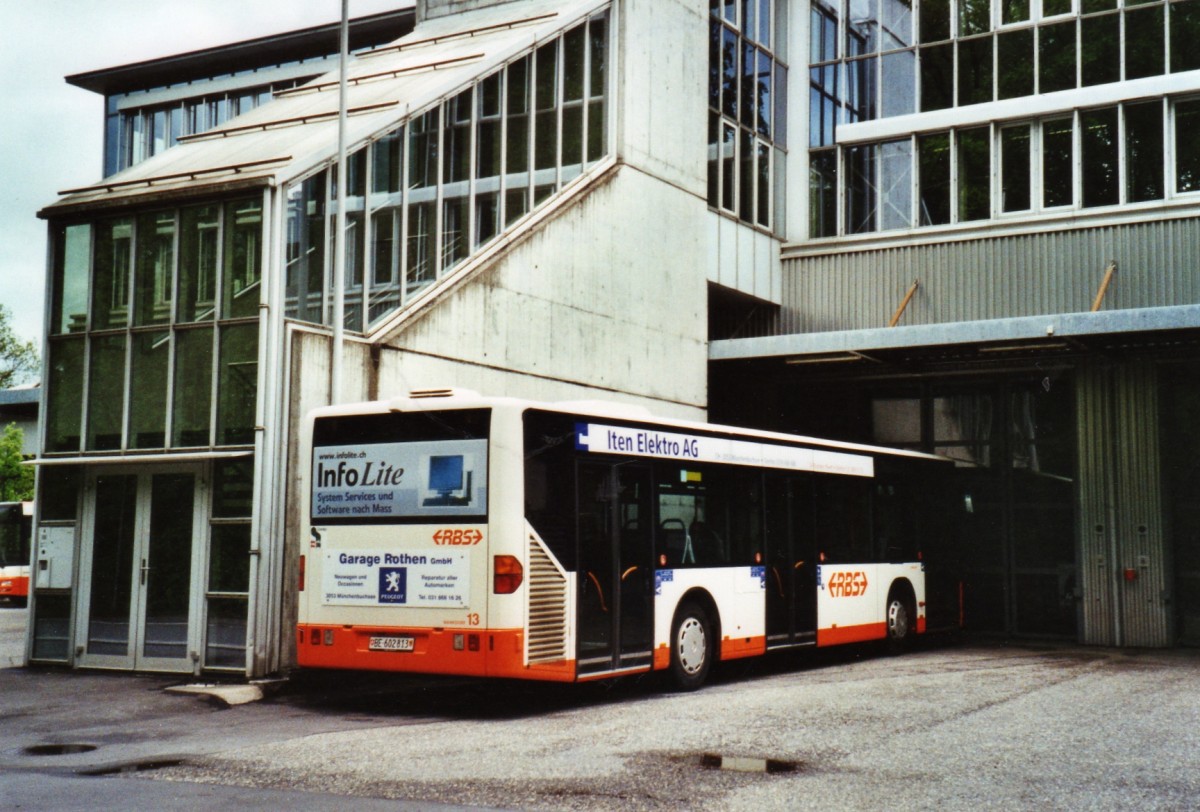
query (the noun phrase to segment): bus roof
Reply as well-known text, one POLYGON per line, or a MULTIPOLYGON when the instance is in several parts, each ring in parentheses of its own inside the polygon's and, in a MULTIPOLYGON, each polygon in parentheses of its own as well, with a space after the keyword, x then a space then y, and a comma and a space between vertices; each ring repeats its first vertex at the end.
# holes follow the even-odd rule
POLYGON ((311 411, 308 416, 309 421, 319 418, 374 413, 433 411, 446 409, 485 408, 512 409, 518 411, 533 409, 608 419, 641 422, 691 431, 728 434, 750 439, 788 443, 796 443, 837 450, 867 452, 875 455, 910 458, 952 463, 948 458, 917 451, 826 439, 808 436, 658 416, 642 406, 597 400, 579 400, 546 402, 506 397, 493 397, 482 395, 472 390, 457 388, 442 389, 414 390, 407 395, 390 399, 320 407, 311 411))

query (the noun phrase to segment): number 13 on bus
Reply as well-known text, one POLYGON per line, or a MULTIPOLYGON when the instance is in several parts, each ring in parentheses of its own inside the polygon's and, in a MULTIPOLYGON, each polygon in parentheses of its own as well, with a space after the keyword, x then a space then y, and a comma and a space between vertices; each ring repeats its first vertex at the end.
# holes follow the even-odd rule
POLYGON ((701 686, 716 661, 757 656, 776 649, 881 640, 901 649, 921 633, 961 623, 961 588, 947 567, 954 545, 946 482, 952 462, 914 452, 652 417, 642 410, 592 403, 546 404, 436 389, 393 400, 318 409, 307 417, 303 439, 303 502, 297 662, 303 666, 574 682, 662 670, 683 690, 701 686))

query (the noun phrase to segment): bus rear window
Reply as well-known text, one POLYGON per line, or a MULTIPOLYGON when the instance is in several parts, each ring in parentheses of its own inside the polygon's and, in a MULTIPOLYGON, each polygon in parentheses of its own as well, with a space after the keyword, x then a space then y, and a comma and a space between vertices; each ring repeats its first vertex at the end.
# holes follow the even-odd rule
POLYGON ((487 481, 489 410, 479 409, 361 415, 321 418, 314 422, 311 488, 311 521, 321 524, 364 524, 456 520, 482 521, 486 518, 488 487, 487 481))

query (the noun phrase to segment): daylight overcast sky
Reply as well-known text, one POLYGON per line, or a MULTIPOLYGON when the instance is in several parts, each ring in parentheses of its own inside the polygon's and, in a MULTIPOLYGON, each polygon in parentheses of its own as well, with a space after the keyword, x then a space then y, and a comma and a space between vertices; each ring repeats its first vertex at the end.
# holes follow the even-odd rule
MULTIPOLYGON (((339 21, 342 0, 0 0, 0 300, 10 309, 18 336, 41 344, 47 225, 35 213, 56 199, 60 190, 92 184, 102 176, 103 112, 102 96, 66 84, 63 76, 339 21)), ((351 18, 414 4, 412 0, 349 0, 351 18)))

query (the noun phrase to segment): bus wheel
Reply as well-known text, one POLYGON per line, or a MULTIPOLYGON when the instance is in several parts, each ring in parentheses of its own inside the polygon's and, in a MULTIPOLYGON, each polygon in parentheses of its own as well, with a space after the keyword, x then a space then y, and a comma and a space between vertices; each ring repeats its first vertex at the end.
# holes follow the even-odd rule
POLYGON ((697 689, 704 683, 711 667, 714 649, 711 627, 707 613, 699 606, 691 602, 681 605, 677 611, 672 630, 671 675, 675 685, 680 691, 691 691, 697 689))
POLYGON ((887 638, 888 648, 891 653, 900 653, 911 647, 914 638, 913 617, 909 604, 902 595, 894 594, 889 599, 887 610, 887 638))

